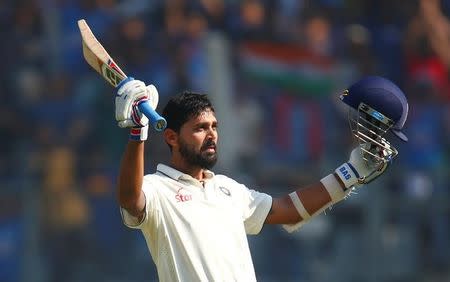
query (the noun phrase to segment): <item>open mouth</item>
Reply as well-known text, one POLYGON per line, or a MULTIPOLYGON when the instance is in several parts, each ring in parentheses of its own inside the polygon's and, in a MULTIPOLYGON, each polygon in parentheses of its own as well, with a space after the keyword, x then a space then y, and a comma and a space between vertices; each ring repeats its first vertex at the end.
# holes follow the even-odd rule
POLYGON ((216 146, 217 145, 213 144, 209 143, 211 144, 206 144, 206 146, 203 146, 202 151, 209 152, 207 153, 212 153, 216 152, 216 146))
POLYGON ((211 152, 212 153, 216 151, 216 146, 209 146, 205 148, 206 153, 207 152, 211 152))

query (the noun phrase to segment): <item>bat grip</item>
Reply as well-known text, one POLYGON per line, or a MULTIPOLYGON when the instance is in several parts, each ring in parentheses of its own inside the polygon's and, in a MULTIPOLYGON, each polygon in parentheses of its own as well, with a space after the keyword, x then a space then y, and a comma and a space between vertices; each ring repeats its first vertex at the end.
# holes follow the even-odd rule
POLYGON ((148 118, 154 129, 158 131, 162 131, 166 128, 167 124, 166 120, 161 116, 152 108, 148 102, 144 102, 138 105, 140 111, 148 118))

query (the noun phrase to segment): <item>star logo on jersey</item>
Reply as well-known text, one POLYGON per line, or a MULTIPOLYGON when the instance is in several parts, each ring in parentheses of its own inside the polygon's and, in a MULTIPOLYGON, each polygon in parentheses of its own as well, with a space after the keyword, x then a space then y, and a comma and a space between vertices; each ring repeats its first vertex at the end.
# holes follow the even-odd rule
POLYGON ((230 196, 231 196, 231 194, 230 190, 224 187, 220 186, 219 188, 225 195, 230 196))
POLYGON ((184 188, 180 188, 177 192, 175 196, 175 198, 177 202, 182 202, 191 201, 192 199, 192 195, 187 193, 184 188))

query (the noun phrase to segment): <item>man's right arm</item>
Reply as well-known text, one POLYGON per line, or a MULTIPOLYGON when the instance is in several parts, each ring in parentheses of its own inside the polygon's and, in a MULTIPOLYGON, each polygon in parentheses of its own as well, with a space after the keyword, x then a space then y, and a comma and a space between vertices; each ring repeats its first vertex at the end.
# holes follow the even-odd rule
POLYGON ((156 109, 159 97, 157 89, 152 85, 146 86, 144 82, 129 77, 118 85, 115 101, 115 116, 119 127, 124 128, 130 128, 130 138, 121 161, 118 179, 118 187, 117 196, 119 204, 124 209, 131 215, 138 218, 140 222, 144 216, 145 208, 145 196, 142 190, 144 171, 144 142, 147 138, 148 124, 148 119, 140 111, 138 105, 143 102, 149 102, 152 108, 156 109))
POLYGON ((132 215, 136 217, 141 221, 144 215, 145 207, 145 197, 142 190, 144 171, 144 141, 134 141, 130 140, 127 145, 120 165, 118 180, 118 190, 117 195, 120 206, 128 211, 132 215))

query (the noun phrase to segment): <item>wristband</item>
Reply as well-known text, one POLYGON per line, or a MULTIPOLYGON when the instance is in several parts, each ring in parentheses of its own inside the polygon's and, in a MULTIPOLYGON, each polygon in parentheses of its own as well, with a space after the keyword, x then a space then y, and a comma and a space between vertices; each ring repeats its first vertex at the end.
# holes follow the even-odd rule
POLYGON ((332 201, 323 206, 317 211, 310 215, 299 198, 297 193, 295 192, 290 193, 289 195, 297 211, 302 218, 298 223, 292 224, 283 224, 283 228, 290 233, 295 231, 304 225, 310 218, 315 216, 321 213, 334 204, 340 201, 346 197, 353 189, 348 189, 344 190, 338 180, 333 173, 319 180, 328 192, 332 201))
POLYGON ((359 175, 359 174, 353 166, 352 164, 348 163, 344 163, 335 170, 336 173, 341 180, 344 184, 345 188, 347 189, 351 188, 355 186, 359 183, 358 181, 360 176, 359 175))
POLYGON ((297 211, 302 218, 302 220, 306 221, 310 219, 311 216, 306 209, 298 196, 297 192, 295 191, 289 194, 289 195, 297 211))
POLYGON ((338 202, 344 198, 348 193, 347 191, 350 191, 351 189, 344 190, 341 185, 336 178, 334 174, 329 174, 329 175, 321 179, 320 181, 325 188, 328 192, 329 194, 333 204, 338 202))
POLYGON ((148 134, 148 126, 143 126, 145 127, 137 127, 131 128, 130 132, 129 139, 135 141, 143 141, 147 140, 148 134))

